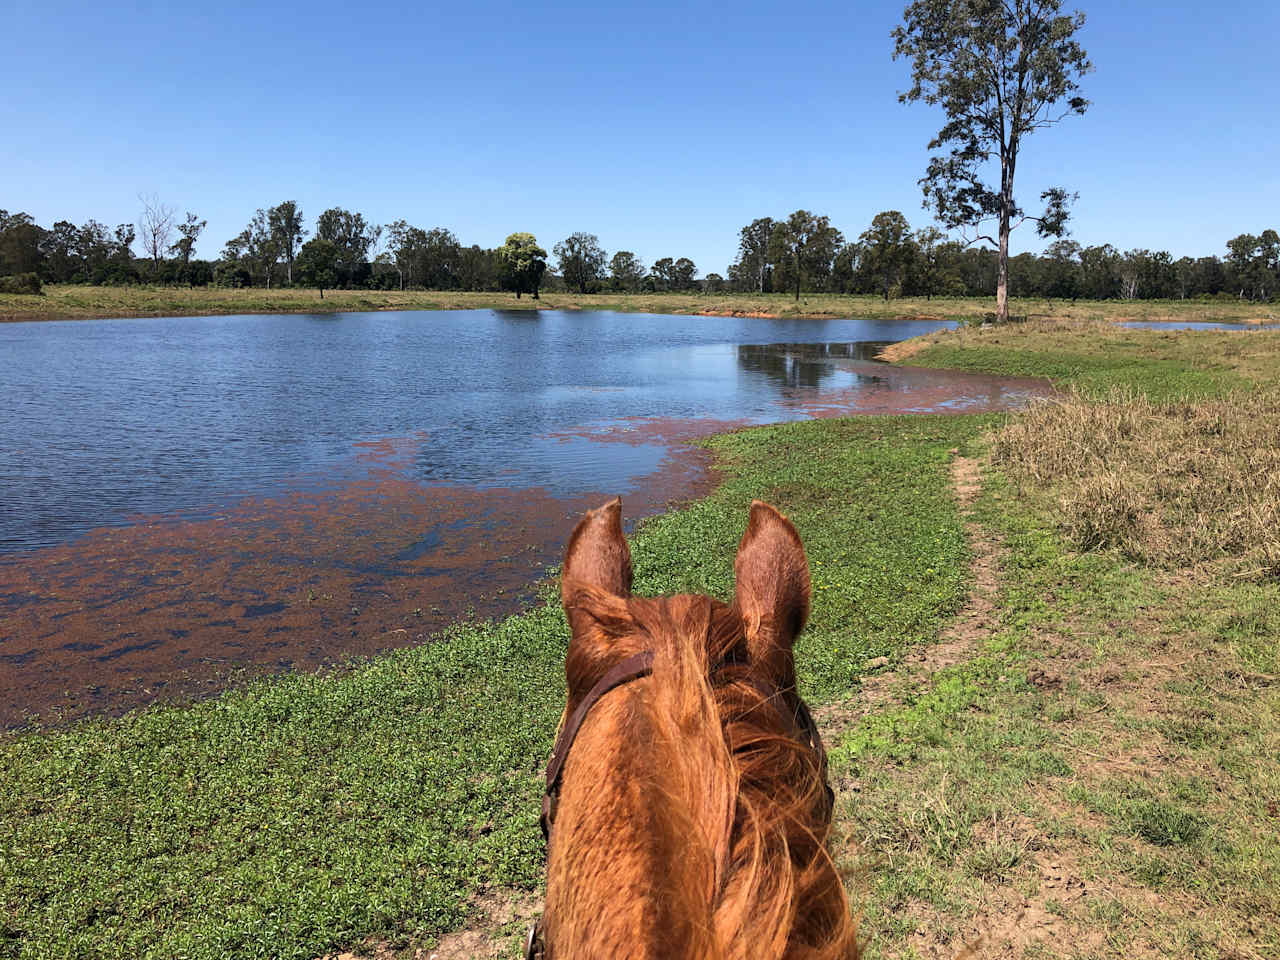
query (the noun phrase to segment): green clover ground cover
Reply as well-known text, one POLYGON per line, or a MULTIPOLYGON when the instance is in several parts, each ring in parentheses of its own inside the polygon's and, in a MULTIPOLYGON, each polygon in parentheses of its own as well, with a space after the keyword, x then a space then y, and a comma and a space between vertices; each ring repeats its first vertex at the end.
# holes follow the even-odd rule
MULTIPOLYGON (((563 702, 564 619, 548 588, 543 603, 499 623, 461 624, 428 645, 393 653, 335 674, 289 676, 262 681, 210 701, 0 736, 0 957, 312 957, 375 935, 397 942, 437 936, 466 920, 469 896, 487 887, 536 889, 542 870, 542 844, 537 825, 539 777, 563 702)), ((971 443, 988 420, 966 416, 815 421, 760 428, 715 438, 725 483, 708 498, 645 523, 633 539, 637 593, 699 591, 729 598, 734 553, 752 497, 768 499, 790 514, 806 543, 815 580, 812 623, 796 648, 805 692, 818 701, 850 692, 867 661, 931 639, 965 594, 968 550, 948 489, 948 450, 971 443)))

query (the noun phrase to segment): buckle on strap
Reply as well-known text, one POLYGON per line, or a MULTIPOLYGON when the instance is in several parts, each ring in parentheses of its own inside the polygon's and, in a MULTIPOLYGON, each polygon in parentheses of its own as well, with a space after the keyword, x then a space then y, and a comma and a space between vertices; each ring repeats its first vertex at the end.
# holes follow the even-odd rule
POLYGON ((527 933, 522 956, 526 960, 546 960, 546 949, 542 931, 542 922, 539 918, 531 924, 527 933))

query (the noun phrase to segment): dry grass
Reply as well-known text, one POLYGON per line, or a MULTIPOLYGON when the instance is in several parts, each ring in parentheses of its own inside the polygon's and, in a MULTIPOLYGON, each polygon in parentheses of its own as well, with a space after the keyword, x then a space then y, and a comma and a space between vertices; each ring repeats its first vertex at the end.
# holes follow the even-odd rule
POLYGON ((994 437, 994 458, 1017 482, 1054 497, 1060 523, 1071 544, 1082 550, 1116 548, 1131 558, 1169 568, 1223 560, 1237 561, 1239 574, 1254 577, 1280 577, 1280 389, 1237 393, 1220 398, 1162 403, 1125 389, 1114 389, 1100 399, 1074 393, 1066 398, 1038 402, 1023 415, 1010 420, 994 437))

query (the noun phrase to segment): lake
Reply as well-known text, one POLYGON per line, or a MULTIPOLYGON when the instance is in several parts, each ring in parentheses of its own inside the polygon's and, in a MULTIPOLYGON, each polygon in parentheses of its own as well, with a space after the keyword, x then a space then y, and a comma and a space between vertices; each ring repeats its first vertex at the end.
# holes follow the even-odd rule
POLYGON ((739 425, 851 413, 958 412, 1008 409, 1047 389, 1042 382, 890 367, 872 360, 879 346, 945 326, 935 321, 799 320, 546 311, 477 310, 131 319, 0 325, 0 379, 6 408, 0 438, 0 724, 19 724, 27 710, 73 716, 218 688, 231 673, 310 667, 419 641, 463 613, 505 613, 524 599, 539 571, 556 560, 576 514, 610 495, 623 494, 632 520, 708 489, 707 455, 686 440, 739 425))

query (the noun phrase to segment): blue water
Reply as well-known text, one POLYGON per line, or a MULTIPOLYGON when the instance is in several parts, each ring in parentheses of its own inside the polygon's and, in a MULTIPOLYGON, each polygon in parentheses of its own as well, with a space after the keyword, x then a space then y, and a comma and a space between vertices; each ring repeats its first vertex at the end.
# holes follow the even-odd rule
POLYGON ((1140 329, 1174 330, 1192 330, 1196 331, 1213 330, 1251 330, 1268 329, 1268 327, 1258 325, 1227 321, 1194 321, 1163 320, 1159 321, 1122 321, 1121 326, 1140 329))
POLYGON ((126 523, 136 515, 211 514, 235 500, 341 483, 368 469, 366 443, 390 439, 408 460, 394 466, 416 481, 541 486, 568 493, 652 469, 664 452, 659 444, 602 444, 554 438, 555 433, 627 417, 786 419, 796 415, 786 398, 842 388, 874 376, 870 347, 943 327, 934 321, 780 320, 580 312, 479 310, 126 319, 0 325, 0 491, 0 553, 60 543, 101 525, 126 523), (802 353, 777 344, 810 344, 802 353))

